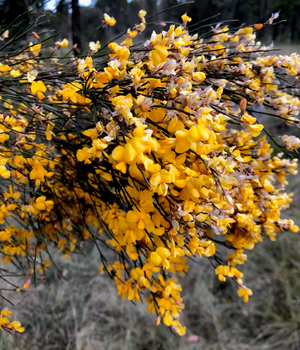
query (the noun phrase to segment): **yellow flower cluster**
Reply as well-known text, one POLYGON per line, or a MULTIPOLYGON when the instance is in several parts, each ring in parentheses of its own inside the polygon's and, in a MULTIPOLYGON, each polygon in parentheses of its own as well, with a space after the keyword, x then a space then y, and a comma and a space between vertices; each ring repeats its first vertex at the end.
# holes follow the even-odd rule
POLYGON ((9 321, 9 316, 10 318, 12 313, 9 310, 5 309, 1 311, 0 312, 0 330, 2 329, 10 331, 14 330, 15 331, 19 333, 23 333, 25 330, 22 326, 21 328, 21 323, 18 321, 9 321))
MULTIPOLYGON (((2 179, 0 205, 0 249, 5 262, 15 262, 29 273, 44 274, 52 259, 47 259, 50 247, 58 247, 67 257, 86 240, 91 240, 97 246, 102 262, 101 270, 112 276, 122 297, 139 302, 144 297, 148 302, 148 311, 157 313, 157 324, 161 321, 182 336, 186 329, 180 324, 179 316, 184 306, 176 274, 184 276, 188 269, 187 258, 194 256, 211 258, 215 265, 215 272, 221 281, 231 279, 236 282, 239 296, 246 302, 253 291, 243 285, 243 274, 236 267, 247 260, 246 251, 251 249, 266 236, 274 241, 277 233, 283 230, 299 231, 292 220, 281 219, 280 214, 292 202, 292 195, 285 192, 286 175, 296 174, 297 160, 283 159, 283 154, 273 155, 262 126, 252 114, 254 104, 263 105, 288 123, 299 123, 300 100, 287 92, 280 80, 283 72, 293 78, 299 74, 300 56, 261 56, 261 50, 255 40, 255 30, 262 29, 262 24, 233 31, 226 26, 213 27, 209 39, 189 34, 187 26, 191 19, 185 13, 182 26, 171 25, 167 31, 156 33, 138 49, 133 44, 133 39, 146 27, 145 10, 139 13, 140 23, 128 30, 123 43, 111 42, 108 46, 110 50, 105 66, 99 63, 100 42, 89 44, 90 55, 84 59, 71 59, 65 66, 58 58, 42 59, 42 47, 38 34, 33 35, 37 42, 15 56, 9 56, 1 61, 0 78, 7 83, 1 102, 0 127, 0 175, 2 179), (116 252, 116 261, 108 261, 105 254, 108 245, 116 252), (227 247, 231 251, 223 257, 219 246, 227 247), (26 264, 19 263, 26 258, 26 264)), ((285 137, 291 151, 300 145, 298 139, 285 137)), ((105 14, 103 25, 113 26, 116 20, 105 14)), ((56 50, 68 46, 67 39, 55 44, 56 50)), ((12 327, 20 332, 19 324, 3 323, 6 328, 12 327)))

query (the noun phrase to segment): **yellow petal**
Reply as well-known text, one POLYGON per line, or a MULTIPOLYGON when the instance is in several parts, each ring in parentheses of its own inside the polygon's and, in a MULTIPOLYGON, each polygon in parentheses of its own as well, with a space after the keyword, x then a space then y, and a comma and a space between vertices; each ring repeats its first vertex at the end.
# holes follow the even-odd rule
POLYGON ((176 146, 175 151, 178 153, 183 153, 189 150, 191 145, 191 143, 189 139, 188 140, 188 135, 186 131, 181 130, 177 130, 175 134, 176 138, 176 146))
POLYGON ((136 151, 129 142, 125 145, 124 158, 125 156, 125 160, 128 164, 129 163, 133 162, 136 157, 138 153, 136 151))
POLYGON ((210 243, 206 249, 205 248, 204 255, 207 257, 213 256, 215 253, 216 252, 215 245, 216 244, 212 243, 211 244, 210 243))
POLYGON ((170 257, 171 255, 170 251, 167 248, 163 247, 159 247, 156 249, 156 253, 162 258, 165 259, 170 257))
POLYGON ((153 230, 153 234, 157 236, 160 236, 164 234, 165 232, 165 228, 163 227, 159 227, 161 228, 157 228, 153 230))
POLYGON ((139 218, 136 212, 131 210, 129 211, 128 211, 126 215, 126 219, 128 222, 135 223, 139 221, 139 218))
POLYGON ((169 53, 167 47, 160 45, 156 45, 154 49, 155 50, 152 50, 150 54, 150 58, 153 62, 155 66, 156 66, 161 63, 166 61, 167 58, 169 53))
POLYGON ((41 196, 36 199, 36 203, 44 203, 46 200, 46 196, 41 196))
POLYGON ((193 76, 193 79, 197 81, 199 83, 203 82, 204 81, 206 77, 205 73, 201 72, 194 72, 192 76, 193 76))
POLYGON ((117 166, 116 164, 116 169, 120 171, 125 174, 126 174, 127 170, 126 163, 124 162, 120 162, 117 166))
POLYGON ((91 138, 92 139, 97 139, 98 135, 98 133, 97 129, 93 128, 95 129, 89 129, 85 131, 82 132, 82 134, 86 136, 91 138))
POLYGON ((163 259, 162 259, 160 255, 159 255, 155 252, 151 252, 150 257, 150 261, 156 266, 160 265, 163 259))
POLYGON ((264 126, 260 124, 257 124, 253 125, 249 125, 248 128, 250 132, 250 134, 254 137, 255 137, 259 136, 261 131, 263 130, 264 126))
POLYGON ((37 203, 36 206, 37 209, 40 210, 45 210, 46 208, 45 204, 43 203, 37 203))
POLYGON ((120 146, 118 146, 113 150, 112 154, 112 158, 117 161, 124 161, 125 159, 125 151, 124 147, 120 146))

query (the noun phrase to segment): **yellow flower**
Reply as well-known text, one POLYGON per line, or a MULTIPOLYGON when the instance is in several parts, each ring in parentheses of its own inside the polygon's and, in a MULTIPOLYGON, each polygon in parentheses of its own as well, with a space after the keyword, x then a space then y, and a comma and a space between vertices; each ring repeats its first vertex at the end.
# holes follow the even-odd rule
POLYGON ((37 44, 33 45, 31 42, 29 45, 29 49, 32 54, 36 57, 38 56, 41 49, 41 44, 37 44))
MULTIPOLYGON (((99 158, 101 157, 103 153, 102 151, 108 147, 108 146, 109 145, 102 141, 104 140, 94 139, 92 145, 93 145, 92 148, 89 149, 89 153, 94 157, 99 158)), ((108 178, 110 178, 110 176, 109 174, 105 175, 103 172, 102 176, 108 178)))
POLYGON ((112 17, 111 18, 108 14, 104 13, 103 17, 104 17, 105 24, 108 24, 110 26, 114 26, 116 24, 116 20, 112 17))
POLYGON ((139 17, 142 23, 145 23, 146 22, 144 17, 146 16, 147 12, 144 10, 140 10, 138 14, 139 17))
POLYGON ((6 309, 2 310, 1 309, 0 318, 0 329, 14 330, 20 333, 22 333, 26 330, 22 327, 21 328, 21 323, 18 321, 14 321, 10 322, 8 318, 12 315, 10 311, 6 309))
POLYGON ((189 150, 191 146, 192 142, 188 137, 188 131, 186 130, 179 130, 175 132, 176 138, 176 146, 175 151, 178 153, 183 153, 189 150))
POLYGON ((137 35, 139 33, 135 30, 131 31, 129 28, 127 31, 127 35, 131 38, 135 38, 137 35))
POLYGON ((259 136, 264 127, 264 126, 260 124, 257 124, 253 125, 249 125, 248 128, 249 131, 252 136, 255 137, 259 136))
POLYGON ((84 161, 85 164, 91 164, 91 161, 89 160, 92 156, 92 154, 90 152, 88 147, 83 147, 85 148, 81 149, 78 150, 76 155, 79 162, 80 160, 80 162, 84 161))
POLYGON ((14 77, 18 77, 23 74, 19 71, 21 70, 15 69, 14 69, 10 71, 10 74, 14 77))
POLYGON ((130 95, 126 95, 128 96, 118 96, 112 99, 112 102, 115 107, 115 109, 116 113, 120 112, 127 120, 130 120, 132 117, 131 108, 133 105, 133 101, 130 95))
POLYGON ((249 125, 251 125, 255 123, 256 122, 256 118, 253 117, 246 112, 244 112, 242 117, 241 118, 242 121, 249 125))
POLYGON ((121 63, 126 63, 130 55, 130 50, 126 47, 121 46, 116 44, 117 43, 111 43, 107 46, 113 51, 113 54, 110 56, 113 57, 116 55, 121 63))
POLYGON ((192 18, 190 18, 187 14, 186 12, 185 14, 181 16, 182 19, 185 25, 187 22, 191 22, 192 18))
POLYGON ((167 259, 171 256, 169 249, 162 247, 158 247, 155 252, 151 252, 150 257, 151 262, 156 266, 160 265, 164 262, 167 269, 169 267, 169 263, 167 259))
POLYGON ((7 161, 6 159, 2 159, 1 161, 0 159, 0 176, 1 176, 6 179, 7 179, 11 176, 11 172, 6 169, 5 165, 7 161))
POLYGON ((201 72, 194 72, 192 76, 193 76, 193 79, 200 83, 204 81, 206 77, 205 73, 201 72))
POLYGON ((97 139, 98 136, 98 132, 96 128, 92 129, 90 129, 83 131, 82 130, 82 134, 86 136, 91 138, 92 139, 97 139))
POLYGON ((243 297, 245 303, 247 303, 249 299, 249 296, 253 295, 253 293, 251 289, 243 287, 240 287, 238 290, 238 295, 239 297, 243 297))
POLYGON ((49 141, 53 140, 52 139, 52 137, 54 134, 52 130, 53 129, 53 125, 51 125, 50 122, 47 126, 45 133, 46 139, 49 141))
POLYGON ((41 196, 36 199, 36 203, 35 205, 36 209, 37 209, 41 211, 45 211, 44 210, 50 211, 52 210, 54 206, 54 202, 51 200, 46 200, 46 196, 41 196))
POLYGON ((144 22, 141 22, 141 23, 135 26, 134 29, 139 32, 143 32, 146 28, 146 26, 144 22))
POLYGON ((43 93, 44 92, 47 90, 45 85, 42 81, 38 80, 40 81, 33 81, 31 85, 31 93, 33 94, 37 94, 37 95, 39 99, 43 99, 45 97, 43 93))
POLYGON ((25 328, 21 327, 21 323, 18 321, 13 321, 9 323, 6 327, 9 329, 13 329, 18 332, 21 333, 23 333, 25 330, 25 328))
POLYGON ((167 58, 169 54, 169 52, 166 46, 158 45, 157 44, 151 52, 149 57, 153 62, 155 66, 156 66, 166 61, 167 58))
POLYGON ((3 73, 7 72, 11 70, 11 67, 7 65, 2 65, 0 62, 0 72, 4 72, 3 73))
POLYGON ((58 41, 54 44, 60 48, 64 48, 68 47, 69 43, 69 41, 65 38, 60 42, 58 41))

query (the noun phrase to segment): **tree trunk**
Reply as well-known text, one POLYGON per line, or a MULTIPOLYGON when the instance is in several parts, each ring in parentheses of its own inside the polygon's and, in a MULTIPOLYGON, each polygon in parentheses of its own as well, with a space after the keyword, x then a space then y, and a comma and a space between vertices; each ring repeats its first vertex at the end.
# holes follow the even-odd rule
POLYGON ((79 0, 72 0, 72 31, 73 45, 77 44, 77 48, 74 48, 74 54, 77 56, 79 54, 81 47, 81 42, 80 35, 81 31, 80 22, 80 11, 79 0))

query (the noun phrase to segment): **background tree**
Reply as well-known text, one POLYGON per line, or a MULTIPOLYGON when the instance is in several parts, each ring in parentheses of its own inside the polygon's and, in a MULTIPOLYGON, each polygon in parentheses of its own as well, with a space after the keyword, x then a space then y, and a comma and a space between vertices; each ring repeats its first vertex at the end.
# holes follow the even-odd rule
POLYGON ((79 51, 80 53, 81 47, 81 29, 80 14, 80 10, 79 1, 77 0, 72 0, 71 5, 72 3, 72 33, 73 45, 77 45, 77 48, 74 48, 74 52, 76 56, 77 55, 79 51))

